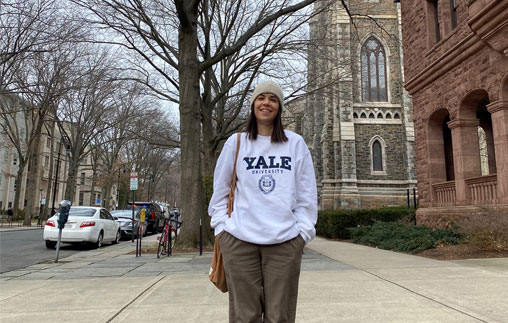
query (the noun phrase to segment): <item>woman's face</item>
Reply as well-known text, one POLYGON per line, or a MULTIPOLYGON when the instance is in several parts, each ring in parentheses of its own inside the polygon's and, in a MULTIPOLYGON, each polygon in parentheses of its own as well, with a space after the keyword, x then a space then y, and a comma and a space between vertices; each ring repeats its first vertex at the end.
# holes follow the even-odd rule
POLYGON ((279 102, 276 95, 269 93, 264 93, 257 96, 254 102, 254 114, 256 118, 257 123, 268 125, 273 125, 275 119, 277 115, 279 108, 279 102))

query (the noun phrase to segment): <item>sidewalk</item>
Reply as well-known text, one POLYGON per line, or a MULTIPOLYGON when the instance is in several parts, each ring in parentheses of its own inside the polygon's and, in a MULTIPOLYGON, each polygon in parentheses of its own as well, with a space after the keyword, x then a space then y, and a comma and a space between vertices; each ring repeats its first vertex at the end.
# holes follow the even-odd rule
MULTIPOLYGON (((508 258, 496 259, 453 261, 438 261, 346 243, 317 238, 307 245, 302 262, 297 322, 508 322, 508 258)), ((64 259, 58 264, 40 264, 0 275, 0 322, 140 322, 227 322, 228 306, 228 294, 222 294, 206 279, 212 254, 179 254, 158 259, 152 254, 145 254, 140 257, 128 253, 136 248, 130 242, 94 250, 80 252, 64 259)), ((155 243, 155 235, 144 240, 144 245, 155 243)))

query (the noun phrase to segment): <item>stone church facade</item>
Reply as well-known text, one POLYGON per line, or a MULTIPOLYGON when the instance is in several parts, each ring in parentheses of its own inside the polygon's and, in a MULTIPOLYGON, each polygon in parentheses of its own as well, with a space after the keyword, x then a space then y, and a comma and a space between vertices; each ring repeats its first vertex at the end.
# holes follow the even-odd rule
POLYGON ((312 152, 317 178, 320 209, 349 209, 378 207, 385 205, 406 205, 408 189, 412 194, 416 184, 416 176, 414 156, 414 136, 411 100, 403 87, 404 77, 402 63, 400 6, 391 0, 349 0, 348 4, 349 14, 338 0, 326 8, 327 1, 316 2, 314 9, 316 14, 310 23, 310 39, 308 65, 308 93, 304 115, 304 136, 312 152))
POLYGON ((508 239, 508 216, 508 0, 423 0, 419 1, 401 0, 404 38, 406 88, 412 96, 415 115, 416 152, 420 206, 417 212, 417 222, 434 226, 445 226, 452 222, 467 232, 486 232, 490 237, 501 235, 508 239), (486 145, 481 145, 482 137, 486 145), (482 158, 485 162, 482 168, 482 158))

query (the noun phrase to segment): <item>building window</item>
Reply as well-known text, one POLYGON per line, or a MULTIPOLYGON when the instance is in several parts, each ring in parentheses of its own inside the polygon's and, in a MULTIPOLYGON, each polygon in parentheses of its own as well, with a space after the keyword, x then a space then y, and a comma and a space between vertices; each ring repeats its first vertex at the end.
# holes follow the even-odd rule
POLYGON ((439 11, 438 6, 439 8, 438 0, 429 0, 427 1, 428 5, 427 7, 428 17, 427 21, 428 23, 429 37, 431 42, 433 38, 436 44, 438 42, 441 40, 440 28, 439 15, 439 11))
POLYGON ((17 165, 18 159, 18 155, 16 151, 15 151, 13 155, 13 165, 17 165))
POLYGON ((16 192, 17 186, 17 179, 15 179, 13 183, 13 191, 16 192))
POLYGON ((9 158, 9 148, 5 148, 4 153, 4 163, 7 163, 9 158))
POLYGON ((379 136, 374 136, 370 141, 369 145, 370 149, 371 159, 371 175, 386 175, 386 146, 384 140, 379 136))
POLYGON ((48 167, 49 163, 49 156, 45 156, 44 162, 44 166, 47 167, 48 167))
POLYGON ((80 184, 83 185, 85 184, 85 173, 81 173, 80 180, 80 184))
POLYGON ((49 137, 48 136, 46 144, 47 148, 50 148, 51 144, 51 138, 49 137))
POLYGON ((361 68, 362 90, 363 101, 387 101, 386 70, 386 57, 384 49, 380 42, 375 37, 371 37, 363 44, 361 51, 361 68))
POLYGON ((450 9, 451 15, 450 13, 451 19, 451 25, 452 29, 455 29, 457 25, 457 15, 456 8, 457 10, 456 0, 450 0, 450 9))
POLYGON ((79 203, 78 205, 82 206, 84 201, 84 195, 81 191, 79 194, 79 203))
POLYGON ((383 171, 382 158, 382 151, 381 144, 376 140, 373 144, 372 148, 373 168, 374 171, 383 171))

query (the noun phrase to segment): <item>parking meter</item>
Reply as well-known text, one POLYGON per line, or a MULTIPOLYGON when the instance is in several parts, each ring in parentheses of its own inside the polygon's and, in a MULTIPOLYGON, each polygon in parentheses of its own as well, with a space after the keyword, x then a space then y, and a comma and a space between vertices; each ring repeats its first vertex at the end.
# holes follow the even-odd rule
POLYGON ((63 229, 68 220, 69 213, 72 202, 68 200, 64 200, 60 203, 59 210, 59 214, 57 222, 58 222, 58 227, 59 229, 63 229))
POLYGON ((58 235, 56 254, 56 258, 55 262, 58 263, 60 244, 61 240, 62 230, 67 222, 68 220, 69 213, 72 202, 68 200, 64 200, 60 203, 59 208, 59 213, 57 221, 59 230, 58 235))

